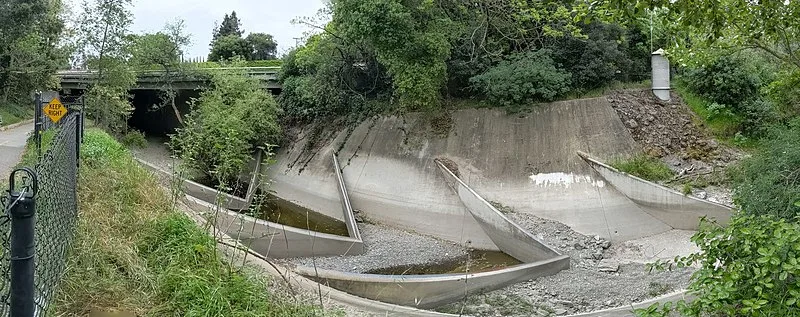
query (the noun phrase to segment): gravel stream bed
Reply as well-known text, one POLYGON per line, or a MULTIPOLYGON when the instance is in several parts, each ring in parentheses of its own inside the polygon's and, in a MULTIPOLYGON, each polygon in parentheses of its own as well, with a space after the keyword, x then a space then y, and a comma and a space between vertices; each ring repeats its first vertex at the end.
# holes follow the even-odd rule
MULTIPOLYGON (((665 252, 642 252, 639 247, 650 242, 646 237, 641 243, 633 241, 615 245, 599 237, 588 237, 578 233, 561 223, 544 219, 529 214, 510 212, 508 217, 563 254, 571 256, 571 268, 554 275, 516 284, 496 291, 468 297, 466 301, 441 307, 437 311, 478 316, 548 316, 572 314, 622 306, 652 298, 684 288, 688 285, 689 278, 693 272, 692 268, 661 272, 649 272, 644 262, 651 262, 660 257, 671 258, 674 252, 685 254, 695 249, 670 249, 665 252)), ((667 232, 665 238, 672 237, 687 239, 691 232, 667 232)), ((682 242, 678 245, 692 245, 682 242)))
POLYGON ((289 261, 299 265, 311 266, 315 264, 318 268, 357 273, 361 273, 390 266, 407 265, 416 265, 441 262, 447 260, 463 258, 467 254, 466 249, 455 243, 428 236, 402 230, 382 225, 366 223, 358 223, 360 232, 366 247, 366 252, 362 255, 307 258, 299 258, 289 259, 289 261))

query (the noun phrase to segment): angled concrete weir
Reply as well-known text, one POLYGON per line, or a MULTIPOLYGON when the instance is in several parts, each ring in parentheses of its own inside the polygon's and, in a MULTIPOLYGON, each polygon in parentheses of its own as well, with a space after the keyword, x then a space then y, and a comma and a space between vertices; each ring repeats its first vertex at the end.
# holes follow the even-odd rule
MULTIPOLYGON (((329 234, 298 228, 259 219, 230 210, 230 206, 241 207, 236 209, 248 209, 249 205, 240 198, 225 194, 213 189, 187 180, 183 182, 186 195, 186 201, 194 210, 203 210, 208 218, 213 219, 214 226, 221 230, 231 237, 237 238, 251 249, 260 254, 272 258, 355 255, 365 251, 363 242, 355 222, 353 213, 344 184, 339 173, 342 212, 348 231, 348 237, 329 234), (222 197, 224 203, 219 209, 215 204, 216 197, 222 197)), ((136 159, 143 165, 160 176, 168 178, 173 177, 170 173, 150 163, 136 159)), ((339 166, 334 156, 332 164, 339 166)))
MULTIPOLYGON (((532 262, 561 257, 558 252, 537 239, 531 234, 514 222, 509 219, 473 190, 441 162, 437 161, 437 164, 448 184, 459 197, 464 205, 474 218, 481 226, 484 231, 502 251, 524 262, 532 262)), ((562 269, 569 269, 569 261, 568 257, 562 262, 562 269)))
MULTIPOLYGON (((221 193, 214 189, 200 184, 187 179, 181 180, 183 189, 186 194, 214 204, 219 199, 220 206, 227 209, 236 210, 249 209, 249 204, 245 199, 227 194, 228 193, 221 193)), ((142 159, 136 158, 139 163, 149 170, 156 173, 161 177, 172 178, 172 173, 142 159)))
POLYGON ((732 212, 732 208, 719 204, 680 193, 671 189, 620 171, 591 157, 587 154, 579 151, 578 155, 584 159, 604 180, 641 207, 644 211, 675 229, 692 230, 698 230, 699 218, 704 217, 712 219, 723 225, 727 224, 732 212))
POLYGON ((430 308, 460 300, 467 294, 475 294, 495 290, 506 286, 544 276, 555 274, 564 269, 568 269, 570 265, 569 257, 558 252, 540 242, 529 233, 508 219, 468 187, 442 164, 437 162, 448 183, 456 192, 490 239, 503 251, 525 263, 487 272, 463 274, 397 275, 363 274, 324 270, 301 266, 295 267, 295 272, 306 277, 329 286, 358 296, 390 303, 421 308, 430 308))
POLYGON ((565 255, 546 260, 512 266, 499 270, 478 273, 462 274, 410 275, 385 275, 350 273, 302 266, 295 267, 294 271, 303 276, 328 286, 357 296, 389 303, 420 308, 432 308, 457 301, 464 298, 465 294, 478 294, 502 288, 517 283, 543 276, 552 275, 562 270, 569 265, 569 258, 565 255))

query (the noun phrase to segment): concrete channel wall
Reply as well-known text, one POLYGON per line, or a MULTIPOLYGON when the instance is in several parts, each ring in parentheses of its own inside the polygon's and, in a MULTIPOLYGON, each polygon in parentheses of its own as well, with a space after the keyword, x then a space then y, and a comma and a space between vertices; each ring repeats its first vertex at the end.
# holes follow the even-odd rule
MULTIPOLYGON (((351 236, 347 237, 317 232, 288 226, 259 219, 230 210, 232 205, 238 210, 248 210, 249 206, 244 199, 229 195, 185 179, 183 184, 187 200, 193 209, 202 210, 208 218, 213 220, 215 226, 230 236, 235 237, 263 256, 274 258, 307 257, 312 256, 336 256, 361 254, 366 250, 355 222, 352 209, 340 209, 346 219, 353 220, 345 223, 351 236), (216 201, 219 196, 221 201, 221 206, 217 208, 216 201)), ((138 162, 150 170, 158 174, 160 178, 170 179, 173 174, 138 158, 138 162)), ((345 187, 340 188, 344 194, 341 206, 350 206, 345 187)), ((345 186, 342 181, 339 186, 345 186)))
POLYGON ((630 199, 641 206, 649 214, 676 229, 691 230, 698 230, 699 218, 706 217, 714 220, 723 225, 727 224, 732 212, 732 208, 716 203, 683 194, 674 190, 617 170, 609 165, 605 164, 583 152, 577 154, 581 157, 610 184, 630 199))
POLYGON ((605 97, 542 104, 523 115, 509 115, 501 109, 461 109, 449 114, 450 131, 432 133, 433 119, 421 113, 370 118, 350 131, 309 126, 292 132, 294 141, 276 150, 276 164, 269 167, 270 189, 284 199, 300 202, 302 206, 342 220, 341 213, 327 213, 340 204, 335 170, 330 163, 330 155, 337 153, 353 207, 372 221, 462 244, 469 240, 475 249, 500 250, 477 221, 470 216, 458 196, 452 195, 435 162, 436 157, 447 157, 457 163, 461 179, 488 201, 500 202, 518 212, 564 223, 583 235, 598 235, 614 242, 628 241, 664 232, 672 229, 603 181, 598 174, 577 155, 575 151, 586 151, 605 159, 619 155, 637 153, 640 149, 605 97))
POLYGON ((502 288, 516 283, 554 274, 562 270, 569 265, 569 256, 559 256, 546 260, 521 264, 494 271, 465 274, 409 275, 382 275, 350 273, 300 266, 293 268, 296 273, 323 284, 364 298, 395 304, 419 308, 432 308, 460 300, 469 294, 478 294, 502 288))
MULTIPOLYGON (((459 197, 467 209, 479 223, 483 229, 496 245, 504 252, 523 262, 534 262, 554 258, 560 256, 558 252, 537 239, 531 234, 514 222, 509 219, 474 191, 443 164, 437 161, 439 167, 448 184, 459 197)), ((563 265, 563 269, 569 269, 569 260, 567 259, 563 265)))

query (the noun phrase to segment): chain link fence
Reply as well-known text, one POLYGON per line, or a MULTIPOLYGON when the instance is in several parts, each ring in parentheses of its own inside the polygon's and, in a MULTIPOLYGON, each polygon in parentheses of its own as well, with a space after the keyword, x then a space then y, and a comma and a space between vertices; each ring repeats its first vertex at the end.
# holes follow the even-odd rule
MULTIPOLYGON (((0 209, 4 211, 0 218, 0 316, 44 316, 53 300, 65 270, 67 255, 73 239, 77 222, 77 185, 78 161, 82 131, 82 116, 79 110, 72 110, 53 127, 54 136, 50 142, 42 145, 45 151, 34 169, 17 169, 10 175, 8 192, 1 197, 0 209)), ((34 137, 35 142, 42 138, 34 137)))

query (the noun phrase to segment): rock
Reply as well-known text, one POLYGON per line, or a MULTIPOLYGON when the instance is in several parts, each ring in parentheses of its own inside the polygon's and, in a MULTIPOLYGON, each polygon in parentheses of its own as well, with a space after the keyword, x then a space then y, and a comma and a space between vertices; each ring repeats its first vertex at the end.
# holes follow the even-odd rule
POLYGON ((355 221, 358 223, 363 223, 364 221, 364 219, 362 211, 358 209, 354 209, 353 212, 355 221))
POLYGON ((579 242, 575 242, 573 246, 576 250, 582 250, 586 248, 585 244, 581 241, 577 241, 579 242))
POLYGON ((555 309, 554 312, 555 315, 565 315, 567 312, 567 310, 565 309, 555 309))
POLYGON ((608 259, 602 259, 599 263, 597 267, 599 272, 607 272, 611 273, 616 272, 619 270, 619 266, 620 266, 619 262, 614 260, 608 259))
POLYGON ((648 115, 646 119, 647 122, 653 122, 655 119, 656 118, 652 115, 648 115))
POLYGON ((592 258, 596 260, 602 260, 603 258, 603 253, 599 251, 592 254, 592 258))
POLYGON ((719 147, 719 143, 715 140, 711 139, 706 141, 706 147, 709 149, 713 150, 718 148, 719 147))
POLYGON ((607 249, 611 246, 611 242, 607 240, 603 240, 600 244, 599 242, 599 246, 603 248, 603 249, 607 249))
POLYGON ((596 235, 593 237, 595 241, 598 241, 602 238, 598 235, 596 235))
POLYGON ((633 119, 629 119, 631 120, 626 121, 626 124, 629 128, 634 129, 638 127, 639 126, 637 122, 633 119))
POLYGON ((701 199, 707 199, 708 195, 707 192, 703 191, 701 191, 697 193, 697 197, 701 199))

